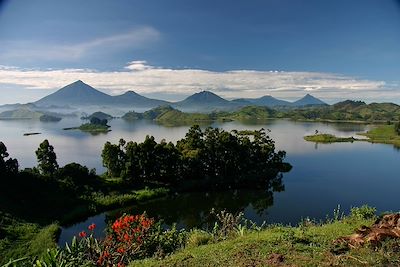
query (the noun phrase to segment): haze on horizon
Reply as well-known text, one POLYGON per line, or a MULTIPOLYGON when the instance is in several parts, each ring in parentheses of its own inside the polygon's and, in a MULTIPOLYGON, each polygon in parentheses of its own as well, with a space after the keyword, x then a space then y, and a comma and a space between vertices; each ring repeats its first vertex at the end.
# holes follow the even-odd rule
POLYGON ((347 99, 371 101, 387 101, 400 103, 400 52, 398 48, 400 41, 400 0, 359 0, 349 1, 341 0, 328 2, 315 0, 291 1, 287 0, 245 1, 188 1, 178 0, 164 1, 146 0, 94 1, 54 1, 46 0, 28 1, 0 1, 0 104, 35 101, 79 79, 104 92, 115 95, 131 90, 146 96, 160 99, 176 101, 201 90, 209 90, 225 98, 257 97, 268 95, 287 100, 297 99, 309 93, 330 103, 347 99))

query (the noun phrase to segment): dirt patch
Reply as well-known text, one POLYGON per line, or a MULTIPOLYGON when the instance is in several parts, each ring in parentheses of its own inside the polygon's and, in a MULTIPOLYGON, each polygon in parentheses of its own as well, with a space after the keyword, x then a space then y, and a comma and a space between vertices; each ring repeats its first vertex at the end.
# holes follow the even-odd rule
POLYGON ((356 248, 362 246, 367 243, 374 245, 378 245, 384 240, 389 238, 394 239, 400 238, 400 214, 388 214, 377 220, 371 227, 363 226, 359 229, 355 233, 351 235, 338 238, 334 242, 335 245, 344 245, 350 248, 356 248))
POLYGON ((275 265, 279 265, 283 263, 285 258, 284 257, 282 254, 275 253, 271 253, 267 261, 268 264, 275 266, 275 265))

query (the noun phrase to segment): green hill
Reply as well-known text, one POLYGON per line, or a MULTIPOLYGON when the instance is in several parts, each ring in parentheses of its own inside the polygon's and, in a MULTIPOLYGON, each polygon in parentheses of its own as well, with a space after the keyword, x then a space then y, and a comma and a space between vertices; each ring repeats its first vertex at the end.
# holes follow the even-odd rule
POLYGON ((327 106, 308 108, 303 108, 287 111, 285 115, 286 117, 299 120, 323 120, 346 121, 382 122, 387 121, 397 121, 400 117, 400 106, 392 103, 375 103, 367 104, 363 102, 347 100, 331 106, 327 106))
POLYGON ((44 115, 43 113, 35 111, 25 108, 21 108, 15 110, 5 111, 1 113, 0 114, 0 119, 40 119, 41 116, 44 115))
POLYGON ((143 115, 142 113, 138 113, 134 111, 130 111, 128 112, 122 116, 122 119, 129 121, 134 121, 138 120, 143 119, 143 115))

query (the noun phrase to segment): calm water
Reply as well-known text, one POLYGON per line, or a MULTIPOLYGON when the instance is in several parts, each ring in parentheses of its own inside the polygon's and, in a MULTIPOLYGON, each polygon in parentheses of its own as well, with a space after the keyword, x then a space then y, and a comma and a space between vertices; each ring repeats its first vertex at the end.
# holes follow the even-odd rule
MULTIPOLYGON (((264 221, 295 224, 302 218, 309 217, 322 220, 340 204, 345 212, 352 206, 367 204, 374 206, 380 211, 400 210, 396 199, 400 185, 399 151, 390 145, 372 144, 365 142, 329 144, 316 144, 303 141, 303 135, 312 134, 316 131, 350 137, 358 132, 367 130, 369 126, 354 124, 333 124, 294 122, 283 120, 277 120, 257 125, 234 122, 211 125, 229 130, 236 129, 259 129, 263 127, 271 130, 270 136, 276 141, 276 148, 287 151, 287 161, 293 165, 292 171, 284 175, 283 182, 285 190, 281 192, 235 191, 212 193, 200 193, 181 195, 136 206, 127 209, 100 214, 75 225, 63 228, 60 240, 62 244, 79 231, 86 229, 87 225, 93 222, 97 224, 100 230, 105 227, 107 219, 112 218, 124 212, 139 213, 146 211, 151 216, 164 219, 167 224, 177 223, 181 227, 204 226, 207 221, 207 214, 212 207, 223 208, 233 211, 243 211, 247 218, 259 223, 264 221)), ((166 127, 145 121, 129 123, 117 119, 110 122, 112 131, 106 134, 92 135, 78 131, 63 131, 62 128, 80 125, 79 119, 64 119, 57 123, 46 123, 30 121, 0 121, 0 140, 5 143, 11 156, 18 159, 22 167, 31 167, 36 164, 35 151, 42 140, 47 138, 55 148, 60 165, 75 161, 96 169, 100 173, 104 171, 100 156, 105 141, 117 142, 121 137, 127 140, 143 141, 146 135, 153 135, 158 140, 176 141, 184 136, 189 127, 166 127), (23 136, 25 132, 41 132, 41 135, 23 136)))

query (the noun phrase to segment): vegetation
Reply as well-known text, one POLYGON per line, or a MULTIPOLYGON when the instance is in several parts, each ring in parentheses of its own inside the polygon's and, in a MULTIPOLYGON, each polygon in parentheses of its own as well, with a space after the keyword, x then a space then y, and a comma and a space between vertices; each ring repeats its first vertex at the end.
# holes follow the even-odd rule
POLYGON ((57 122, 61 120, 62 118, 51 115, 45 114, 41 116, 40 117, 40 121, 45 122, 57 122))
POLYGON ((331 134, 316 134, 314 135, 304 136, 304 139, 307 141, 315 142, 320 143, 325 143, 344 142, 352 142, 360 140, 353 137, 337 137, 331 134))
POLYGON ((365 133, 360 133, 360 135, 363 135, 369 138, 366 140, 373 143, 381 143, 392 144, 397 147, 400 147, 400 136, 398 130, 398 124, 397 122, 394 126, 393 124, 387 125, 383 125, 376 127, 365 133))
MULTIPOLYGON (((129 266, 252 266, 358 266, 362 265, 371 266, 383 266, 398 265, 400 258, 396 250, 400 241, 391 240, 384 242, 381 247, 367 246, 351 249, 337 247, 332 241, 342 236, 352 234, 356 228, 373 223, 372 219, 362 219, 349 216, 340 220, 329 221, 323 224, 317 224, 311 221, 305 221, 296 227, 274 225, 268 226, 264 229, 253 229, 246 227, 236 226, 233 234, 224 241, 213 241, 211 233, 201 233, 201 244, 192 243, 183 249, 162 259, 156 257, 132 262, 129 266)), ((198 240, 199 232, 191 232, 196 238, 189 236, 187 240, 198 240)))
POLYGON ((130 111, 128 112, 122 116, 122 120, 123 119, 127 121, 134 121, 138 120, 143 119, 143 115, 142 113, 138 113, 134 111, 130 111))
POLYGON ((238 121, 259 120, 263 120, 277 118, 286 118, 295 120, 318 121, 351 121, 371 123, 376 122, 396 121, 400 116, 400 106, 390 103, 377 103, 367 104, 364 102, 347 100, 330 106, 326 105, 317 105, 291 108, 287 107, 275 107, 274 109, 263 106, 246 106, 234 111, 216 111, 209 113, 190 113, 182 112, 169 106, 161 106, 143 113, 129 112, 122 117, 127 120, 137 120, 144 119, 153 120, 165 125, 190 124, 203 122, 240 120, 238 121))
POLYGON ((108 132, 110 127, 111 126, 107 125, 108 121, 107 119, 100 119, 96 117, 92 117, 90 120, 90 123, 83 124, 78 128, 82 131, 91 132, 91 133, 102 132, 108 132))
POLYGON ((88 226, 88 231, 82 231, 64 248, 53 248, 36 258, 30 256, 19 259, 21 264, 29 266, 32 262, 38 266, 197 266, 318 266, 322 265, 355 266, 363 265, 372 266, 394 266, 399 264, 400 257, 397 251, 400 244, 398 238, 391 239, 354 247, 344 246, 339 240, 354 233, 355 229, 365 229, 376 220, 375 209, 367 206, 352 207, 350 216, 338 216, 338 209, 334 213, 334 218, 323 223, 319 223, 306 219, 297 226, 266 225, 258 226, 244 218, 242 213, 233 214, 222 211, 218 212, 212 211, 215 216, 215 224, 212 230, 193 229, 189 231, 172 229, 164 231, 160 226, 160 222, 156 222, 145 215, 124 215, 113 222, 110 226, 104 239, 97 239, 93 237, 96 225, 92 224, 88 226))
POLYGON ((86 119, 91 120, 92 118, 96 118, 100 120, 110 120, 114 118, 110 115, 106 113, 99 111, 98 112, 94 112, 94 113, 86 117, 82 117, 82 119, 86 119))
POLYGON ((43 113, 31 110, 28 108, 20 108, 15 110, 5 111, 0 113, 0 119, 40 119, 41 116, 43 116, 43 113))
MULTIPOLYGON (((18 171, 18 161, 9 157, 6 146, 0 142, 0 173, 6 180, 7 186, 0 187, 0 223, 1 254, 8 256, 0 261, 3 265, 10 257, 15 258, 26 255, 42 255, 44 258, 54 256, 57 251, 53 250, 47 253, 46 249, 54 246, 54 240, 57 234, 58 224, 52 223, 56 221, 62 224, 112 208, 167 195, 170 190, 162 186, 177 190, 179 186, 196 179, 210 189, 227 185, 237 185, 245 183, 251 186, 267 188, 281 183, 280 172, 289 171, 290 165, 283 162, 286 153, 281 151, 275 152, 274 142, 267 136, 263 130, 251 132, 228 132, 210 128, 204 132, 197 126, 193 126, 185 137, 175 145, 164 141, 156 143, 153 137, 149 137, 142 143, 127 142, 123 141, 116 145, 106 143, 102 156, 110 176, 120 175, 122 179, 96 176, 95 171, 76 163, 71 163, 59 168, 54 147, 45 139, 36 151, 38 167, 18 171), (37 245, 42 238, 52 240, 52 245, 47 245, 48 241, 43 241, 44 246, 37 245), (23 254, 24 249, 29 249, 33 253, 23 254), (239 156, 247 158, 244 162, 239 156), (13 229, 13 225, 19 226, 13 229)), ((151 251, 170 253, 166 247, 159 251, 159 242, 166 242, 172 246, 175 237, 181 235, 175 230, 164 235, 160 227, 155 233, 156 239, 151 251)))
POLYGON ((330 106, 323 106, 290 110, 286 112, 285 117, 300 120, 334 121, 344 121, 375 122, 397 121, 400 116, 400 106, 392 103, 376 103, 366 104, 366 102, 346 100, 347 101, 340 102, 330 106))
POLYGON ((274 142, 268 137, 263 129, 256 131, 228 132, 215 128, 208 128, 203 132, 197 124, 190 128, 184 139, 178 141, 176 145, 163 141, 159 143, 155 142, 154 137, 147 136, 143 143, 130 142, 126 143, 122 138, 118 144, 106 143, 102 152, 103 164, 107 169, 109 175, 120 177, 132 183, 155 182, 167 185, 176 185, 183 184, 190 180, 201 181, 210 188, 224 187, 228 185, 233 187, 246 186, 263 187, 267 184, 281 177, 281 173, 291 170, 290 164, 283 162, 285 155, 284 151, 275 152, 274 142))
POLYGON ((9 157, 6 146, 0 141, 0 176, 4 186, 0 186, 0 264, 5 264, 7 259, 33 255, 39 256, 45 254, 47 248, 55 247, 55 242, 57 238, 59 229, 58 224, 53 222, 57 221, 62 224, 96 214, 102 211, 167 195, 169 189, 161 188, 150 188, 140 189, 112 180, 107 180, 96 175, 95 170, 91 170, 77 163, 71 163, 58 168, 57 158, 53 148, 46 139, 40 145, 37 151, 38 167, 18 171, 18 160, 9 157))
POLYGON ((57 157, 54 151, 54 147, 50 145, 47 139, 40 144, 38 150, 37 148, 36 154, 38 161, 38 168, 41 174, 47 176, 52 176, 58 169, 57 157))

